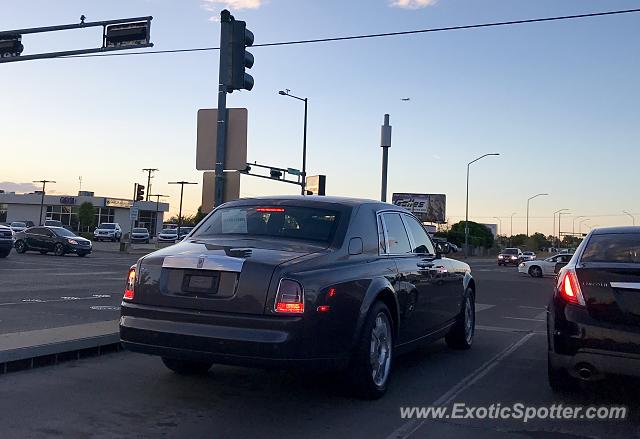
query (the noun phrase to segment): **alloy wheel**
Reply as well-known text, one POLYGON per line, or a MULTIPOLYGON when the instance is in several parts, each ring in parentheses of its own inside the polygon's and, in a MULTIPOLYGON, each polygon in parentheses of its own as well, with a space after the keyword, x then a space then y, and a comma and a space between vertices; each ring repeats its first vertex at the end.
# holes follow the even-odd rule
POLYGON ((380 312, 376 317, 374 325, 371 332, 370 359, 372 378, 376 386, 382 387, 388 378, 391 364, 392 354, 392 338, 391 325, 388 317, 384 312, 380 312))

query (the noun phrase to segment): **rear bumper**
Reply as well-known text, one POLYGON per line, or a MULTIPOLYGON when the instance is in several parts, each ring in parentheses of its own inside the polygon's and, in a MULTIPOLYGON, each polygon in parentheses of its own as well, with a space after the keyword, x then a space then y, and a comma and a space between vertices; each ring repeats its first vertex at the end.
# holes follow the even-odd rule
POLYGON ((120 321, 120 336, 124 347, 128 350, 148 354, 183 359, 253 367, 296 368, 345 368, 348 363, 348 355, 316 355, 313 351, 313 339, 305 336, 304 325, 300 317, 276 317, 234 315, 215 313, 205 314, 187 310, 165 309, 127 303, 122 303, 122 315, 120 321))
POLYGON ((640 328, 618 325, 600 321, 591 317, 585 308, 580 306, 559 304, 553 302, 548 315, 548 335, 550 360, 555 367, 561 367, 567 369, 572 376, 577 376, 578 370, 584 367, 592 368, 593 380, 610 374, 640 377, 640 328))

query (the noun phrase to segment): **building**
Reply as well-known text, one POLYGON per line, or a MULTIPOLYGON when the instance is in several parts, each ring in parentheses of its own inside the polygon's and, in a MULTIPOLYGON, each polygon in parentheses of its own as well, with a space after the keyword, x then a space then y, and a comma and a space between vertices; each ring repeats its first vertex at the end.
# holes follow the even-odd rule
MULTIPOLYGON (((60 220, 65 225, 77 232, 79 227, 78 210, 83 203, 89 202, 94 206, 95 216, 95 224, 112 222, 119 223, 125 233, 129 232, 131 224, 130 217, 130 209, 133 204, 133 200, 128 199, 93 196, 92 192, 82 191, 78 196, 60 195, 45 195, 42 203, 42 192, 24 194, 8 193, 0 193, 0 223, 10 223, 14 221, 31 221, 36 225, 40 224, 40 213, 42 204, 42 222, 46 219, 60 220)), ((147 227, 152 235, 161 229, 165 213, 169 211, 169 204, 155 201, 141 201, 135 203, 139 210, 138 218, 133 227, 147 227)))

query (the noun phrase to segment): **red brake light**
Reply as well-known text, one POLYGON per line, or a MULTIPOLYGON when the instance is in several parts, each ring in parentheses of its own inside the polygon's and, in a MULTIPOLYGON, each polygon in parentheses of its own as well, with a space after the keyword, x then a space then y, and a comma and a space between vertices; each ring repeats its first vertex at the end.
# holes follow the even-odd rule
POLYGON ((259 207, 255 209, 257 210, 255 211, 262 212, 284 212, 285 210, 284 208, 280 208, 264 207, 259 207))
POLYGON ((125 300, 133 300, 134 298, 134 288, 136 277, 136 273, 135 266, 131 267, 128 273, 127 282, 123 298, 125 300))
POLYGON ((302 314, 304 311, 304 295, 302 285, 295 281, 287 279, 281 279, 276 296, 275 310, 276 312, 285 313, 302 314))
POLYGON ((562 298, 568 302, 579 305, 585 305, 585 303, 578 280, 575 270, 568 269, 561 274, 560 281, 558 285, 558 290, 562 298))

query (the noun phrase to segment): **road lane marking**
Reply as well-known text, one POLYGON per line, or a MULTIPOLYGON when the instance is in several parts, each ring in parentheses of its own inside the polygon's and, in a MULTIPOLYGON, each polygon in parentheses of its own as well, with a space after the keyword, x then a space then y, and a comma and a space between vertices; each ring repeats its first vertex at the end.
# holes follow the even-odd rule
POLYGON ((476 325, 474 329, 493 332, 520 333, 527 333, 542 334, 546 335, 546 331, 533 331, 526 329, 517 328, 503 327, 494 326, 480 325, 476 325))
MULTIPOLYGON (((446 392, 439 398, 432 403, 431 406, 444 406, 453 400, 461 393, 469 388, 485 376, 511 354, 536 334, 528 333, 510 345, 491 359, 472 372, 446 392)), ((407 422, 388 436, 387 439, 406 439, 418 430, 426 421, 426 419, 414 419, 407 422)))
POLYGON ((517 320, 528 321, 541 322, 545 322, 546 320, 547 319, 533 318, 527 318, 515 317, 511 317, 503 316, 502 318, 506 319, 517 320))
POLYGON ((0 303, 0 306, 23 305, 26 304, 30 304, 37 303, 35 304, 50 303, 65 302, 69 301, 84 300, 97 300, 112 297, 109 295, 96 295, 98 294, 87 297, 77 297, 65 296, 58 299, 44 299, 32 298, 22 299, 18 302, 10 302, 0 303))
POLYGON ((496 306, 497 305, 486 304, 476 303, 475 306, 475 311, 476 313, 481 311, 489 309, 496 306))
POLYGON ((546 312, 546 308, 542 307, 526 306, 518 306, 519 308, 528 309, 545 310, 546 312))

